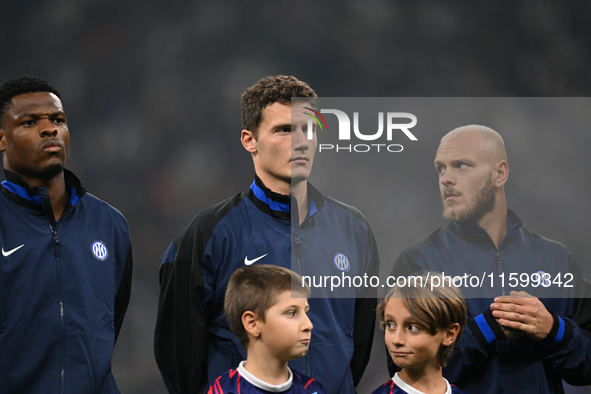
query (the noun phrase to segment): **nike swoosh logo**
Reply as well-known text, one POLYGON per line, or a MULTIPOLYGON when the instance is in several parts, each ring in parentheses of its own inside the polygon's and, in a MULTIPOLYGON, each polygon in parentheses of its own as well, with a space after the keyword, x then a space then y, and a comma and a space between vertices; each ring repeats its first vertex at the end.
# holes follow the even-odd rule
POLYGON ((24 246, 24 244, 21 245, 11 250, 7 251, 6 252, 2 246, 2 255, 5 257, 9 256, 24 246))
POLYGON ((266 254, 263 255, 258 257, 251 260, 249 260, 247 256, 246 256, 244 260, 244 264, 248 266, 249 265, 251 265, 257 261, 268 255, 266 254))

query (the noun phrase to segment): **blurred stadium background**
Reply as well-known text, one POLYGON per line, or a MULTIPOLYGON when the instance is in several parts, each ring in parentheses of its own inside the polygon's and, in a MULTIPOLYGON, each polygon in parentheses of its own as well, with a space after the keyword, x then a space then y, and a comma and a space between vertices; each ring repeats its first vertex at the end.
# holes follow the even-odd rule
MULTIPOLYGON (((0 80, 27 73, 46 78, 62 92, 71 130, 71 168, 89 191, 120 209, 130 222, 135 264, 132 299, 115 352, 113 369, 122 393, 165 393, 153 356, 152 343, 157 303, 159 258, 169 243, 196 213, 235 193, 246 189, 252 181, 252 161, 240 144, 240 94, 263 75, 292 74, 309 83, 321 97, 506 97, 552 97, 591 96, 591 2, 537 0, 484 2, 395 1, 273 2, 232 0, 217 2, 192 1, 4 0, 0 8, 0 80)), ((591 195, 588 148, 591 141, 586 123, 570 134, 557 123, 554 132, 504 134, 511 158, 522 157, 523 167, 512 167, 508 201, 532 230, 566 244, 591 278, 588 232, 591 195)), ((363 182, 356 187, 370 189, 373 182, 390 182, 400 188, 396 197, 387 197, 388 215, 374 211, 376 195, 369 200, 350 198, 346 192, 332 195, 365 211, 375 230, 383 263, 392 262, 403 248, 441 223, 432 160, 439 137, 448 130, 436 130, 429 143, 427 155, 402 171, 381 167, 372 179, 351 169, 346 178, 363 182), (432 219, 427 222, 413 220, 413 212, 432 219)), ((378 333, 375 352, 358 392, 365 394, 388 378, 378 333)), ((567 388, 569 393, 591 393, 591 388, 567 388)))

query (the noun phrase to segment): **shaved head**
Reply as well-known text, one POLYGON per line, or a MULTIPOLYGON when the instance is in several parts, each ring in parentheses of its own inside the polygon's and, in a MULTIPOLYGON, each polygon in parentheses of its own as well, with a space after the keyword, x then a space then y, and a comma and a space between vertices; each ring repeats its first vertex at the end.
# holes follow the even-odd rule
POLYGON ((459 138, 476 136, 480 136, 490 154, 490 158, 495 162, 503 160, 508 161, 507 155, 503 139, 500 134, 491 128, 481 125, 466 125, 454 129, 446 134, 441 140, 441 146, 445 143, 459 138))
POLYGON ((466 125, 452 130, 442 138, 435 157, 435 168, 439 175, 439 184, 443 207, 443 215, 446 219, 456 222, 471 222, 484 225, 497 217, 506 217, 506 205, 504 193, 504 185, 508 177, 509 169, 505 147, 502 137, 494 130, 488 127, 479 125, 466 125))

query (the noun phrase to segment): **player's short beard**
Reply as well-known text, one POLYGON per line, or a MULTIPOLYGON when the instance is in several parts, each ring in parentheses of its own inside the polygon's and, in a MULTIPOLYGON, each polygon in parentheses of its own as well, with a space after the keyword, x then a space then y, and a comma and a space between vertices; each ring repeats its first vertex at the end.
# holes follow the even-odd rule
POLYGON ((40 179, 49 180, 53 178, 59 174, 64 170, 64 166, 60 163, 56 163, 46 167, 36 174, 36 177, 40 179))
POLYGON ((474 197, 467 207, 462 210, 456 211, 451 211, 443 205, 443 217, 448 220, 455 222, 464 222, 477 223, 486 214, 492 211, 495 204, 495 188, 493 182, 493 176, 491 174, 484 185, 474 197))

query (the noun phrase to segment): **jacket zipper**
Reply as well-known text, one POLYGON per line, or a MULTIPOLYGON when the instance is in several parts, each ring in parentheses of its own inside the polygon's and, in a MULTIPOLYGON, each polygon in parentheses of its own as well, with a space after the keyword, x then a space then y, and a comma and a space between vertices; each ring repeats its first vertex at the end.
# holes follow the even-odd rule
MULTIPOLYGON (((495 249, 495 254, 497 269, 499 276, 503 276, 503 268, 501 258, 500 260, 500 255, 499 251, 495 249)), ((506 294, 504 283, 504 281, 501 281, 502 285, 502 295, 505 296, 506 294)))
POLYGON ((296 258, 297 271, 300 275, 304 275, 303 274, 301 263, 301 241, 299 233, 300 232, 299 219, 296 199, 292 195, 290 203, 290 210, 291 217, 290 226, 292 230, 294 239, 293 245, 295 248, 294 254, 296 258))
POLYGON ((54 217, 53 211, 48 193, 46 189, 40 188, 39 193, 40 199, 47 218, 49 222, 49 226, 54 244, 54 255, 56 263, 57 281, 58 290, 59 328, 60 363, 59 392, 63 394, 65 391, 65 357, 66 352, 65 339, 66 336, 65 319, 64 294, 61 261, 61 245, 57 229, 58 223, 54 217))
MULTIPOLYGON (((296 259, 297 270, 300 275, 303 275, 302 267, 301 262, 301 241, 300 237, 299 232, 300 227, 297 225, 293 225, 294 243, 295 250, 294 252, 296 259)), ((305 356, 306 362, 306 374, 311 377, 312 373, 311 360, 311 350, 310 348, 305 356)))
MULTIPOLYGON (((301 243, 300 232, 299 217, 297 207, 297 203, 292 196, 291 205, 291 220, 290 224, 292 229, 294 240, 293 246, 295 249, 294 253, 296 260, 297 272, 301 275, 303 275, 303 268, 301 262, 301 243)), ((305 371, 308 376, 312 376, 311 355, 312 349, 309 349, 307 353, 304 357, 306 366, 306 371, 305 371)))
POLYGON ((301 241, 298 228, 294 227, 294 238, 295 254, 298 273, 301 275, 303 275, 301 263, 301 241))
POLYGON ((59 318, 60 326, 60 393, 64 393, 65 385, 65 319, 64 304, 63 285, 61 261, 61 246, 56 226, 50 225, 50 227, 54 242, 54 253, 56 260, 58 291, 59 318))
MULTIPOLYGON (((511 220, 509 220, 510 224, 509 230, 502 241, 498 249, 490 237, 489 238, 493 246, 495 253, 495 257, 497 268, 498 274, 500 277, 504 277, 504 271, 502 262, 500 256, 500 250, 504 244, 513 233, 515 231, 521 227, 521 223, 517 223, 515 226, 511 224, 511 220)), ((502 280, 502 294, 503 296, 507 295, 505 286, 505 282, 506 281, 502 280)))

